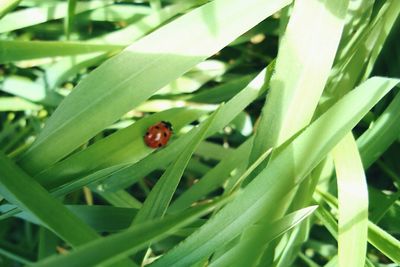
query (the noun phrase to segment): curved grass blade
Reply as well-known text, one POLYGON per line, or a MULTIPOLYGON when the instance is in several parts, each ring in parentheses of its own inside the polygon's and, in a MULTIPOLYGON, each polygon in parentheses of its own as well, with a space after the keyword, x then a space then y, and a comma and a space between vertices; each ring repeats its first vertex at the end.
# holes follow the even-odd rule
POLYGON ((18 163, 30 173, 36 173, 61 159, 97 133, 115 121, 125 113, 147 99, 155 92, 187 71, 195 65, 217 52, 236 38, 290 2, 290 0, 279 0, 275 1, 251 0, 245 2, 238 0, 216 0, 198 8, 168 24, 135 43, 116 56, 104 63, 81 82, 75 89, 59 106, 48 121, 44 129, 30 149, 24 155, 18 163), (204 14, 214 14, 213 29, 204 22, 204 14), (240 15, 241 19, 237 20, 240 15))
POLYGON ((339 212, 338 258, 339 266, 343 267, 347 266, 362 267, 365 265, 368 230, 368 191, 364 171, 359 153, 353 135, 349 133, 333 150, 333 157, 335 165, 338 188, 339 212))
POLYGON ((222 209, 202 227, 183 242, 150 265, 154 266, 188 266, 208 256, 220 247, 240 234, 245 228, 271 213, 274 209, 277 201, 287 194, 288 190, 298 185, 311 170, 322 161, 327 154, 361 119, 381 98, 397 84, 400 80, 376 77, 370 79, 348 94, 315 121, 290 143, 281 148, 277 148, 275 155, 270 161, 267 167, 230 203, 222 209), (343 112, 349 116, 337 116, 343 112))

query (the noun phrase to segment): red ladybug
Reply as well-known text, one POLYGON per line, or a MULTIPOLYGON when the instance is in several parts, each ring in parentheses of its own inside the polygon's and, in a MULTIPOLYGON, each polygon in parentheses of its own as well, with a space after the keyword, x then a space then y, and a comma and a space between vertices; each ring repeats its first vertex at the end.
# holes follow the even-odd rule
POLYGON ((148 147, 153 148, 157 148, 165 146, 168 142, 173 132, 171 123, 165 121, 161 121, 149 127, 144 137, 144 141, 148 147))

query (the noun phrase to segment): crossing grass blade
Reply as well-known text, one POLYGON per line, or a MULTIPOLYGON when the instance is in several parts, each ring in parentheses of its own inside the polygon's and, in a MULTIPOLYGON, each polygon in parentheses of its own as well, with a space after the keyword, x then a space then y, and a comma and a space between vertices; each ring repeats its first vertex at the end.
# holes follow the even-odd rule
POLYGON ((244 2, 237 0, 217 0, 204 5, 190 12, 143 38, 103 64, 82 81, 74 90, 59 106, 48 121, 45 127, 31 148, 20 160, 19 164, 30 173, 36 173, 61 159, 97 133, 115 121, 125 113, 147 99, 159 89, 180 76, 198 63, 217 52, 236 38, 289 3, 291 1, 285 0, 267 2, 260 0, 253 0, 244 2), (214 14, 212 28, 204 20, 211 19, 203 14, 214 14), (242 20, 236 20, 239 15, 242 20))
MULTIPOLYGON (((104 185, 105 190, 116 190, 124 188, 130 185, 150 172, 167 164, 172 161, 173 155, 179 152, 185 147, 192 137, 195 132, 191 132, 184 135, 173 143, 157 153, 149 156, 136 164, 127 167, 113 174, 110 178, 104 185)), ((273 70, 272 65, 262 71, 239 93, 224 105, 222 106, 217 118, 208 131, 206 136, 209 136, 221 129, 234 119, 244 109, 252 102, 264 93, 269 86, 268 79, 273 70)))
POLYGON ((52 256, 31 266, 38 267, 46 267, 55 266, 62 267, 73 266, 80 267, 93 266, 102 263, 112 264, 124 257, 132 254, 150 243, 161 239, 167 236, 182 227, 213 210, 217 206, 222 204, 228 199, 222 199, 213 203, 196 207, 175 215, 168 216, 162 219, 153 220, 143 224, 139 224, 125 231, 98 240, 78 248, 67 255, 61 256, 52 256))
POLYGON ((204 138, 210 126, 213 122, 220 109, 217 109, 200 127, 196 134, 190 142, 171 165, 167 169, 158 181, 144 202, 143 205, 134 219, 132 226, 157 218, 163 217, 171 201, 178 184, 191 157, 197 147, 204 138))
MULTIPOLYGON (((291 213, 278 220, 274 222, 270 222, 269 231, 265 233, 261 243, 254 244, 254 240, 250 239, 244 240, 239 244, 241 245, 236 246, 211 263, 209 266, 211 267, 226 266, 244 266, 252 264, 256 264, 259 260, 258 256, 258 250, 262 250, 271 241, 277 237, 288 231, 300 223, 314 212, 317 207, 316 206, 312 206, 291 213), (250 247, 247 243, 253 243, 250 247), (248 249, 251 247, 259 249, 248 249)), ((260 226, 254 225, 248 231, 260 232, 259 231, 260 226)))
POLYGON ((270 213, 274 210, 276 202, 288 193, 292 188, 300 183, 304 178, 327 154, 361 119, 385 94, 398 84, 400 80, 375 77, 370 79, 348 94, 314 122, 290 143, 281 148, 277 148, 276 156, 271 159, 267 167, 230 203, 221 210, 194 234, 153 263, 151 266, 167 266, 173 264, 177 266, 186 266, 194 263, 210 255, 222 245, 239 235, 244 229, 270 213), (347 116, 338 116, 339 112, 347 116))

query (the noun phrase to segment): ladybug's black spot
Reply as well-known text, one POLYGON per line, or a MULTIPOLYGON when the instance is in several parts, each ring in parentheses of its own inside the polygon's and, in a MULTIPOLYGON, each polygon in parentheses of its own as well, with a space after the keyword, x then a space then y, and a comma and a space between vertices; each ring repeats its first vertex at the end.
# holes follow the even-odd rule
POLYGON ((146 132, 146 135, 149 135, 149 132, 146 132))
POLYGON ((158 143, 158 147, 162 147, 162 146, 161 142, 159 145, 158 143))
POLYGON ((160 129, 160 127, 159 126, 155 126, 156 129, 160 129))
POLYGON ((163 133, 164 137, 167 137, 167 133, 165 132, 163 133))

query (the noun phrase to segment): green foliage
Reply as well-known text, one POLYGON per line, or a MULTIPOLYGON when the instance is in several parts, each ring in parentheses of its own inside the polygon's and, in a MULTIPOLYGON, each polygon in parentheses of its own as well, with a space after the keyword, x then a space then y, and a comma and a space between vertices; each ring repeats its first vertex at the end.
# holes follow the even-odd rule
POLYGON ((151 0, 147 1, 5 0, 0 5, 0 173, 0 266, 195 266, 272 266, 276 267, 331 266, 393 266, 400 264, 400 174, 399 147, 400 136, 399 51, 397 43, 400 29, 400 0, 269 0, 151 0), (173 126, 173 134, 166 146, 156 149, 146 146, 143 138, 148 128, 160 121, 168 121, 173 126))

